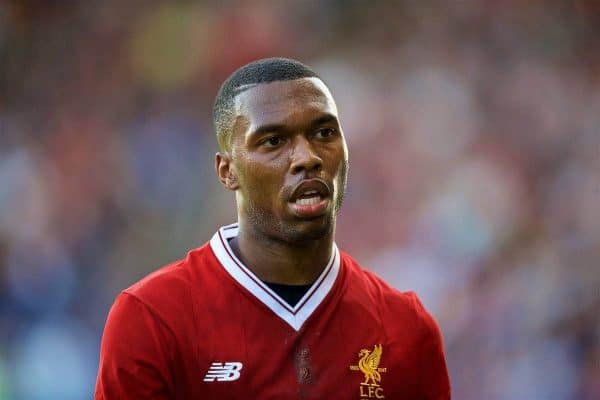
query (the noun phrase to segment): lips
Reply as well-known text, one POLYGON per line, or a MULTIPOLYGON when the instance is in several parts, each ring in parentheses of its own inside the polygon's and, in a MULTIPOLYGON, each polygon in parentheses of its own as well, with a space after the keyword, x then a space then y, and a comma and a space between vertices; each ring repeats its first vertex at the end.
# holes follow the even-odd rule
POLYGON ((330 196, 331 192, 327 184, 322 179, 311 179, 300 182, 294 189, 290 198, 289 204, 292 211, 297 217, 308 219, 318 217, 324 214, 330 202, 330 196))
POLYGON ((300 182, 294 189, 290 198, 290 202, 294 202, 301 198, 310 197, 314 195, 318 195, 321 197, 329 197, 331 192, 327 184, 322 179, 315 178, 311 179, 307 179, 300 182))

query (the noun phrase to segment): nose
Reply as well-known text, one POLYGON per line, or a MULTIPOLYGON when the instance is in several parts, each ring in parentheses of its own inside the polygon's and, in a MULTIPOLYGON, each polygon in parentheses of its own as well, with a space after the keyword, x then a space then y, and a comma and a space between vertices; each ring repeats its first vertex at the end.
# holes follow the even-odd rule
POLYGON ((300 136, 295 142, 291 156, 291 163, 290 168, 292 173, 296 174, 304 172, 317 172, 321 170, 323 161, 315 151, 310 141, 306 137, 300 136))

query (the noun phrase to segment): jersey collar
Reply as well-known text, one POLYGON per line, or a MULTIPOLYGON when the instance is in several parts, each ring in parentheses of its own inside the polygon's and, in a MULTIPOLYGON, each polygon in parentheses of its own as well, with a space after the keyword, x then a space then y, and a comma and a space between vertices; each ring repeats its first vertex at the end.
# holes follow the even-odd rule
POLYGON ((303 324, 313 313, 329 293, 335 282, 340 270, 340 256, 336 244, 333 245, 333 251, 327 265, 308 291, 293 308, 265 284, 247 267, 235 256, 229 244, 228 240, 238 235, 239 229, 238 224, 236 223, 221 228, 215 233, 210 242, 211 248, 224 269, 241 285, 278 316, 290 325, 294 330, 299 331, 303 324))

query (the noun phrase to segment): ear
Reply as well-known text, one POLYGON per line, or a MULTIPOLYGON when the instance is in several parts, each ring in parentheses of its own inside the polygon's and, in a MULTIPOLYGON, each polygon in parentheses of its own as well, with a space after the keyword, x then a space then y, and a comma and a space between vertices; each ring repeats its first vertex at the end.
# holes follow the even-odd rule
POLYGON ((230 190, 234 191, 238 189, 239 185, 235 171, 233 167, 230 154, 227 152, 217 152, 215 155, 215 171, 219 179, 224 186, 230 190))

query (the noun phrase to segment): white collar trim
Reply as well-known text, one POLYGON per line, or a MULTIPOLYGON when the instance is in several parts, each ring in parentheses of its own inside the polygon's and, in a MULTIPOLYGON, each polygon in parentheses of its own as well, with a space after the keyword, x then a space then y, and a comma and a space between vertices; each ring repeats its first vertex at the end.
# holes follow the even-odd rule
POLYGON ((340 256, 336 245, 334 243, 331 257, 323 271, 307 292, 294 307, 290 305, 264 283, 247 267, 236 257, 229 244, 228 240, 238 235, 239 225, 235 223, 221 228, 215 233, 210 241, 210 245, 217 258, 227 272, 241 285, 257 298, 272 311, 291 326, 294 330, 298 331, 329 293, 335 282, 340 269, 340 256))

